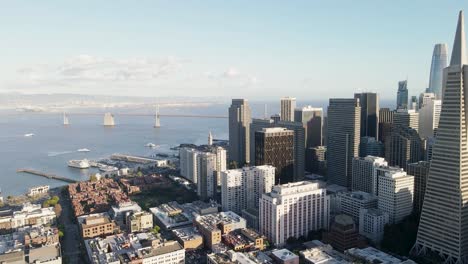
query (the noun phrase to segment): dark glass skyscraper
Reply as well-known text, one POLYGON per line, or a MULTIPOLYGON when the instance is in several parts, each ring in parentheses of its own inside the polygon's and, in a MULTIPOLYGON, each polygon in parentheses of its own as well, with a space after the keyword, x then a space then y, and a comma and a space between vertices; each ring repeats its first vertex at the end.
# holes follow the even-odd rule
POLYGON ((447 44, 436 44, 434 47, 430 72, 429 86, 428 91, 435 94, 437 99, 441 99, 442 93, 443 69, 447 67, 447 61, 448 57, 447 44))
POLYGON ((353 96, 359 99, 361 108, 361 124, 360 133, 361 137, 369 137, 378 138, 379 110, 379 99, 378 94, 374 93, 357 93, 353 96))
POLYGON ((403 81, 399 81, 398 85, 397 98, 397 109, 407 109, 408 107, 408 95, 407 80, 403 81))

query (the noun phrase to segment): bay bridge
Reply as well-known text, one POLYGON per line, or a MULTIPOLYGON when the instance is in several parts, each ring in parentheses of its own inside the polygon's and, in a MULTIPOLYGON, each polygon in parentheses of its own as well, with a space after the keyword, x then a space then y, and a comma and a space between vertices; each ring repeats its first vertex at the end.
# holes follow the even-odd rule
POLYGON ((159 110, 159 106, 157 106, 155 114, 147 113, 116 113, 116 114, 109 112, 104 113, 86 112, 71 112, 63 113, 63 123, 65 126, 70 124, 69 116, 103 116, 103 126, 115 126, 115 115, 122 116, 146 116, 154 118, 154 127, 157 128, 161 126, 161 117, 176 118, 200 118, 227 119, 229 116, 219 115, 215 115, 193 114, 161 114, 159 110))

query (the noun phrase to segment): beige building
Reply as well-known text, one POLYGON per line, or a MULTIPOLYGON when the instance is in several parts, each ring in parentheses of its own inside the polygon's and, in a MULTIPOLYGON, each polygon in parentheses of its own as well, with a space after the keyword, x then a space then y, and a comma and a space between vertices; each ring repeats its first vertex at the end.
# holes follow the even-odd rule
POLYGON ((98 213, 96 214, 84 215, 77 218, 80 228, 83 239, 93 238, 105 235, 111 235, 117 232, 118 228, 114 221, 110 219, 109 215, 106 213, 98 213))
POLYGON ((203 238, 201 234, 193 227, 188 227, 184 228, 176 229, 172 230, 172 231, 176 238, 179 243, 183 246, 185 250, 189 250, 198 249, 203 247, 203 238))
POLYGON ((52 207, 42 208, 40 204, 25 203, 20 211, 4 211, 0 216, 0 231, 4 232, 9 230, 26 226, 33 226, 46 225, 55 223, 56 219, 56 215, 52 207))
POLYGON ((227 212, 223 212, 205 215, 201 216, 197 216, 194 221, 194 224, 202 235, 204 239, 204 243, 206 247, 212 248, 212 246, 221 242, 222 235, 241 228, 246 228, 246 220, 241 217, 233 212, 229 211, 227 212))
POLYGON ((153 216, 152 214, 148 212, 143 211, 141 212, 136 212, 131 214, 127 216, 127 220, 126 222, 128 231, 132 233, 136 232, 140 232, 147 231, 153 228, 153 216))

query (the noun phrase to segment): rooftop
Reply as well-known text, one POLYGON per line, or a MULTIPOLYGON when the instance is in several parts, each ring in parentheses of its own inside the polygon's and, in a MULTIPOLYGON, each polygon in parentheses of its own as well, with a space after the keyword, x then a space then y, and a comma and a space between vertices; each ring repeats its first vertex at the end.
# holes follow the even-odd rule
POLYGON ((231 211, 226 211, 228 212, 222 212, 205 215, 196 217, 196 221, 205 228, 213 230, 219 228, 217 227, 220 223, 225 225, 227 224, 245 222, 245 219, 244 219, 238 215, 231 211))
POLYGON ((399 259, 379 250, 372 247, 368 247, 363 249, 356 248, 352 248, 345 251, 345 253, 351 256, 359 258, 362 258, 371 263, 401 263, 403 262, 399 259))
POLYGON ((287 260, 291 260, 299 257, 292 252, 286 249, 277 249, 275 250, 274 250, 270 253, 273 255, 277 258, 285 261, 287 260))

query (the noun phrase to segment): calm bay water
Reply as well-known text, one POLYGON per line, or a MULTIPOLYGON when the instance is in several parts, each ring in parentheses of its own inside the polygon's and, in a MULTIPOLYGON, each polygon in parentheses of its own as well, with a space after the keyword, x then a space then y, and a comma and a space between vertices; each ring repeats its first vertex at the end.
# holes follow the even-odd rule
MULTIPOLYGON (((88 179, 93 169, 83 170, 67 167, 67 161, 73 159, 93 159, 106 158, 114 153, 121 153, 146 156, 159 152, 170 153, 170 147, 183 143, 205 144, 210 129, 216 139, 227 139, 227 119, 178 118, 172 117, 161 118, 161 128, 153 128, 154 118, 150 116, 120 116, 118 112, 141 112, 151 113, 149 109, 116 109, 111 111, 116 114, 116 126, 111 128, 102 127, 102 115, 69 115, 71 125, 66 127, 62 125, 62 117, 60 113, 36 113, 0 112, 0 187, 4 196, 21 194, 26 193, 29 187, 46 184, 52 187, 64 185, 65 183, 36 176, 15 172, 20 168, 30 168, 48 172, 79 180, 88 179), (144 146, 150 142, 161 146, 157 149, 151 149, 144 146), (92 152, 76 152, 81 148, 88 148, 92 152), (33 137, 24 137, 28 133, 35 133, 33 137)), ((227 105, 217 105, 208 107, 171 109, 162 110, 161 113, 181 113, 223 115, 227 115, 227 105)))

